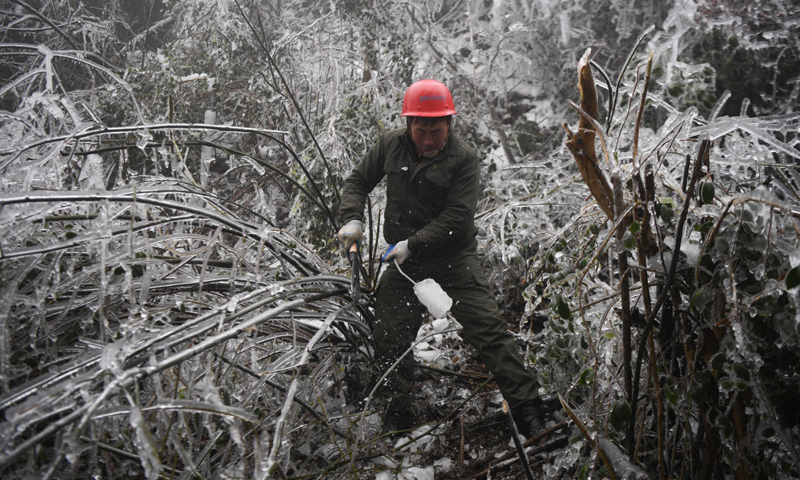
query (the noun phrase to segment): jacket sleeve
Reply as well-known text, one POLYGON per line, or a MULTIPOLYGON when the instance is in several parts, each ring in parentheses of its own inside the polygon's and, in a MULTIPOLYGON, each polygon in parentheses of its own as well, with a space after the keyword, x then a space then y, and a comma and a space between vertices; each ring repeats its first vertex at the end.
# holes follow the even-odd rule
POLYGON ((466 154, 458 169, 454 172, 447 194, 444 207, 441 212, 434 220, 418 231, 408 239, 409 250, 413 253, 433 253, 439 250, 455 244, 463 244, 466 238, 475 236, 474 217, 480 192, 480 167, 477 157, 473 154, 466 154))
POLYGON ((385 146, 383 136, 367 153, 346 178, 342 192, 338 215, 339 224, 343 225, 349 221, 354 220, 363 221, 363 215, 367 195, 371 192, 384 176, 385 146))

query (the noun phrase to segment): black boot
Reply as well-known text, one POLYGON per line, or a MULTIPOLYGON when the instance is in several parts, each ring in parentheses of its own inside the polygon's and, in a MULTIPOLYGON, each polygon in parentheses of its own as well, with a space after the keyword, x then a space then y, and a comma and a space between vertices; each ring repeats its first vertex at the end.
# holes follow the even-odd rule
POLYGON ((548 420, 548 410, 540 398, 525 402, 512 408, 512 414, 518 430, 525 438, 529 438, 533 436, 544 428, 548 420))
POLYGON ((383 417, 383 423, 381 431, 382 434, 402 432, 410 430, 416 425, 416 418, 414 412, 410 407, 405 406, 393 407, 391 404, 385 411, 383 417))

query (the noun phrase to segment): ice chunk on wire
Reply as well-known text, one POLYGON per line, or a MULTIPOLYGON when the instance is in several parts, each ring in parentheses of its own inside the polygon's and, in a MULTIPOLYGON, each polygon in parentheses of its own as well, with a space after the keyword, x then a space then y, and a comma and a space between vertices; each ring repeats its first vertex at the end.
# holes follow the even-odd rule
POLYGON ((444 318, 452 306, 453 302, 449 296, 435 280, 428 278, 419 282, 414 284, 414 291, 420 301, 436 319, 444 318))

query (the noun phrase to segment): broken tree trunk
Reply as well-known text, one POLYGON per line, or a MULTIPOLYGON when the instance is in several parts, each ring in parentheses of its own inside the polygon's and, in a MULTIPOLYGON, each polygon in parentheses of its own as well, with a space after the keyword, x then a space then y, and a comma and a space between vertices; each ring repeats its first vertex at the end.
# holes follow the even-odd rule
POLYGON ((595 146, 597 118, 599 113, 597 93, 589 61, 592 49, 587 49, 580 61, 578 67, 578 85, 580 96, 580 115, 577 133, 571 131, 567 125, 563 125, 567 133, 566 145, 572 153, 581 174, 591 193, 600 207, 610 220, 615 220, 612 190, 607 179, 598 162, 595 146))

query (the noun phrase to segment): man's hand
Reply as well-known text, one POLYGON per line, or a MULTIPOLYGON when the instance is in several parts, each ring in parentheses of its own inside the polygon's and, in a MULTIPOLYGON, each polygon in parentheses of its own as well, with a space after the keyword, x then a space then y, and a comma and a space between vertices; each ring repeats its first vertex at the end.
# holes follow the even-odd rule
POLYGON ((337 235, 339 241, 342 243, 346 251, 354 243, 360 241, 363 235, 363 225, 361 221, 355 220, 351 220, 344 225, 339 231, 337 235))
POLYGON ((411 253, 408 247, 408 240, 403 240, 395 245, 389 249, 383 257, 385 261, 389 262, 393 260, 398 264, 401 264, 405 261, 410 257, 411 253))

